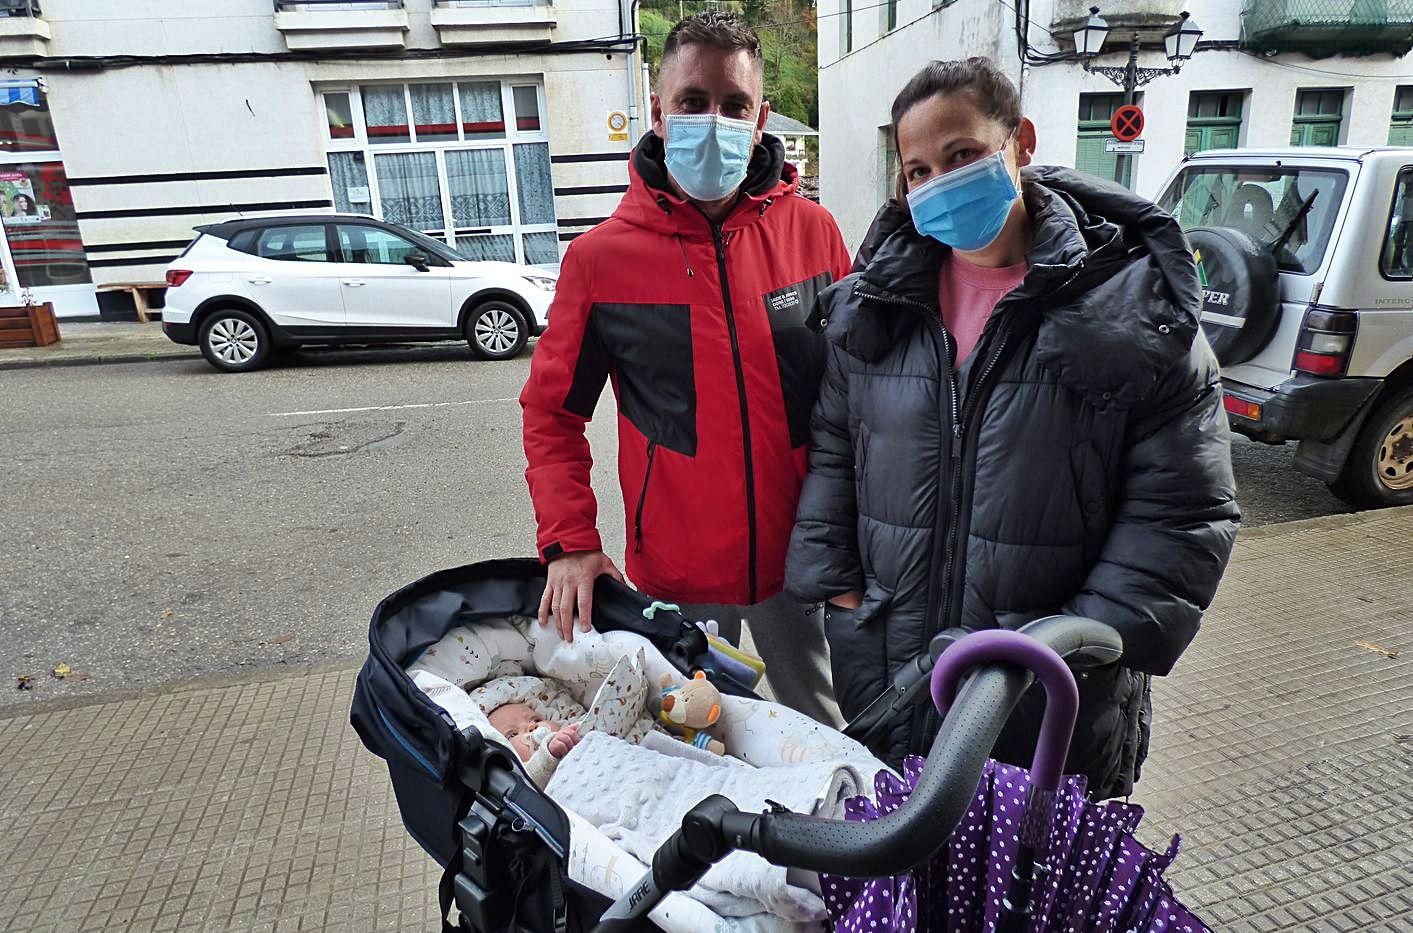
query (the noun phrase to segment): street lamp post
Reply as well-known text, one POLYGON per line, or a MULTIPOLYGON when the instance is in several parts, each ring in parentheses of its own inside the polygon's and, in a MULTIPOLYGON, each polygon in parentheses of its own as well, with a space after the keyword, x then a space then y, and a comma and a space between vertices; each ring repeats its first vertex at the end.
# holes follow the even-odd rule
MULTIPOLYGON (((1202 33, 1187 11, 1181 12, 1178 25, 1164 37, 1165 52, 1172 65, 1167 68, 1139 68, 1140 41, 1138 32, 1133 33, 1129 46, 1129 59, 1124 67, 1096 66, 1091 62, 1100 52, 1110 30, 1097 6, 1090 8, 1090 17, 1073 33, 1076 52, 1086 72, 1102 75, 1124 89, 1124 104, 1134 105, 1137 89, 1158 77, 1178 73, 1184 63, 1192 57, 1202 33)), ((1122 184, 1132 155, 1121 153, 1116 156, 1115 180, 1122 184)))

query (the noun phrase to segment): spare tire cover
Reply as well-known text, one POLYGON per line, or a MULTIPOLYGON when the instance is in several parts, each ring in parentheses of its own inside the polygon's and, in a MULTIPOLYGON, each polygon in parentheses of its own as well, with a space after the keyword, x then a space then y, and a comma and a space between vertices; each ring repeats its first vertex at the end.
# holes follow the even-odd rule
POLYGON ((1277 261, 1274 256, 1247 234, 1229 227, 1197 227, 1186 233, 1194 254, 1203 295, 1202 327, 1221 364, 1232 365, 1250 360, 1269 342, 1279 322, 1280 304, 1277 261))

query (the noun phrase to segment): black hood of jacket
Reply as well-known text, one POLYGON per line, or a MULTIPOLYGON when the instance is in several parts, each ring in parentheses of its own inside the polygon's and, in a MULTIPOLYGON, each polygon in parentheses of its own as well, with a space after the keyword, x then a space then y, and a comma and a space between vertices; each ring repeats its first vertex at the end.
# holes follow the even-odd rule
MULTIPOLYGON (((1099 407, 1131 407, 1148 393, 1160 376, 1186 355, 1198 331, 1201 294, 1193 258, 1178 222, 1151 202, 1115 184, 1066 168, 1046 166, 1024 168, 1021 183, 1034 234, 1027 259, 1031 269, 1017 291, 1040 316, 1036 351, 1043 363, 1099 407)), ((860 294, 876 293, 936 312, 939 267, 949 248, 916 230, 904 205, 891 199, 875 218, 855 265, 856 273, 826 296, 827 338, 864 361, 876 361, 918 324, 916 315, 895 301, 855 301, 860 294)))

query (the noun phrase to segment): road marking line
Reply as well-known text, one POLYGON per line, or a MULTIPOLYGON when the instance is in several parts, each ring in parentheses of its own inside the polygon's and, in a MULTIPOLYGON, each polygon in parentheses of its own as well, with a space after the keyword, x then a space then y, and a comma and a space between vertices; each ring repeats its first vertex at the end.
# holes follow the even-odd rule
POLYGON ((266 413, 270 417, 296 417, 335 414, 370 412, 449 407, 510 402, 517 401, 516 397, 499 398, 459 401, 453 402, 419 403, 397 405, 357 407, 336 409, 295 411, 272 413, 266 413))

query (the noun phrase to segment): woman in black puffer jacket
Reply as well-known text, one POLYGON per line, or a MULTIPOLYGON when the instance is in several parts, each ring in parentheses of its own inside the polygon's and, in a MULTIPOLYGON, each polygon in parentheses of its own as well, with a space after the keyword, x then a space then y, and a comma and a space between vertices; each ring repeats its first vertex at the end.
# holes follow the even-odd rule
MULTIPOLYGON (((804 600, 825 600, 837 698, 847 718, 857 717, 885 690, 895 674, 945 629, 1011 628, 1057 612, 1096 618, 1119 630, 1125 651, 1119 663, 1080 675, 1081 710, 1067 770, 1087 775, 1096 797, 1129 793, 1147 749, 1151 675, 1167 674, 1198 630, 1228 560, 1239 520, 1217 364, 1199 329, 1200 294, 1194 263, 1177 223, 1154 205, 1117 186, 1065 168, 1029 167, 1036 136, 1008 79, 988 60, 931 63, 901 92, 892 110, 900 163, 899 196, 880 212, 852 275, 823 293, 816 314, 831 347, 813 423, 814 446, 788 556, 787 587, 804 600)), ((937 717, 921 704, 874 726, 871 749, 891 762, 928 750, 937 717)), ((1022 700, 995 749, 1001 759, 1027 765, 1044 703, 1038 688, 1022 700)))

